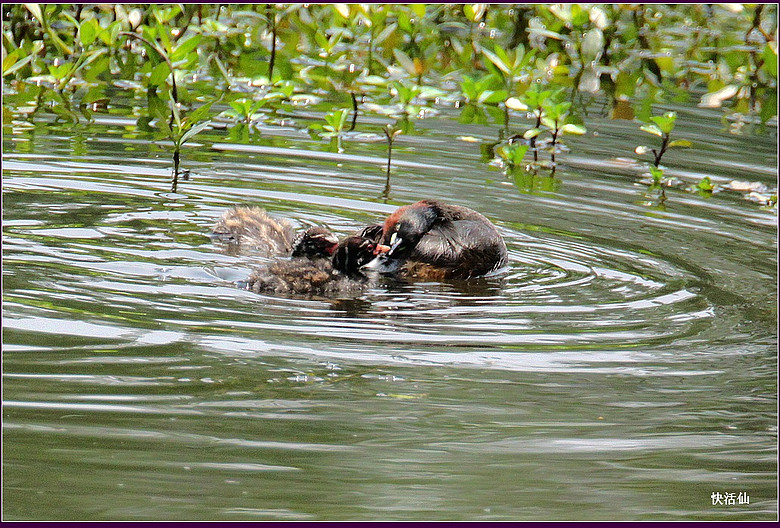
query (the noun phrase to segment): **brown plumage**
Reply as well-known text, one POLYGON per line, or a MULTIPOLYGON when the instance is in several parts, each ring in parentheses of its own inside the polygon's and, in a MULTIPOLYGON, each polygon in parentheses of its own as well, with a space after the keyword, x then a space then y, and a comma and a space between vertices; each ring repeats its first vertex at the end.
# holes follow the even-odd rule
POLYGON ((327 229, 320 227, 312 227, 297 235, 292 225, 285 219, 272 217, 264 210, 257 207, 237 206, 224 213, 213 229, 212 234, 217 240, 227 244, 229 251, 250 251, 266 257, 277 256, 289 256, 314 258, 327 257, 333 254, 338 243, 337 237, 327 229))
MULTIPOLYGON (((489 220, 479 213, 466 207, 446 204, 435 200, 424 200, 398 209, 386 219, 383 225, 380 241, 391 248, 371 265, 380 271, 427 280, 436 280, 477 277, 498 269, 506 264, 508 259, 506 246, 499 232, 489 220)), ((376 235, 376 226, 370 226, 363 231, 370 235, 376 235)))
POLYGON ((290 260, 279 260, 253 271, 247 282, 247 289, 259 293, 265 293, 309 295, 321 295, 341 292, 358 291, 366 287, 368 281, 359 271, 362 266, 372 260, 377 246, 374 242, 359 236, 350 236, 341 241, 331 259, 320 259, 294 258, 290 260))

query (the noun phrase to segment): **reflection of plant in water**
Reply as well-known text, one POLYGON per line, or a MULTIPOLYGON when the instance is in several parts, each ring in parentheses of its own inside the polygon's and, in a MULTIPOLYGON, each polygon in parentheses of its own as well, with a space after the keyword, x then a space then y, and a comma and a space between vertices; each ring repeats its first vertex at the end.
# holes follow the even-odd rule
POLYGON ((398 135, 402 133, 402 129, 398 128, 397 124, 388 124, 383 129, 388 144, 387 155, 386 184, 382 195, 386 200, 389 196, 390 188, 390 174, 393 142, 398 135))

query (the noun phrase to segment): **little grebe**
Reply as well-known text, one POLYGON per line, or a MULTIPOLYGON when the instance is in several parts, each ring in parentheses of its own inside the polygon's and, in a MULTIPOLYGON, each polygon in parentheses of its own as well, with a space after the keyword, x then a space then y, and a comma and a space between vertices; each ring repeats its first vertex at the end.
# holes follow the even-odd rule
POLYGON ((285 219, 271 217, 263 209, 256 207, 237 206, 224 213, 213 229, 212 235, 219 240, 228 244, 233 248, 252 250, 263 256, 286 256, 316 258, 332 256, 338 244, 338 238, 326 228, 312 226, 297 236, 291 224, 285 219))
POLYGON ((390 248, 383 248, 371 240, 358 236, 349 236, 339 243, 331 259, 316 259, 298 258, 277 261, 256 270, 251 274, 247 282, 247 288, 257 293, 286 293, 311 295, 362 290, 367 284, 366 277, 360 273, 360 268, 373 259, 378 251, 386 251, 390 248))
POLYGON ((381 236, 377 237, 377 226, 369 226, 362 231, 369 238, 373 236, 390 248, 369 265, 384 273, 395 273, 416 278, 435 280, 476 277, 498 269, 506 265, 508 259, 506 246, 502 237, 493 224, 481 214, 466 207, 446 204, 435 200, 424 200, 398 209, 386 219, 382 227, 381 236))

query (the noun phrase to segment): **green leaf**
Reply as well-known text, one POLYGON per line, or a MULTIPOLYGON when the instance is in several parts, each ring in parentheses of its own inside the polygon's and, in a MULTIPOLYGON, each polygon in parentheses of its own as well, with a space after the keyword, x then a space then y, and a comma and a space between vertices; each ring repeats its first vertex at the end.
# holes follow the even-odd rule
POLYGON ((164 62, 159 64, 154 68, 150 74, 149 81, 149 86, 155 87, 160 86, 164 84, 166 79, 170 73, 170 70, 167 64, 164 62))
POLYGON ((664 173, 663 169, 651 165, 649 169, 655 184, 656 184, 660 183, 664 173))
POLYGON ((543 125, 551 130, 555 130, 559 128, 559 123, 555 120, 545 115, 544 114, 541 118, 541 122, 543 125))
POLYGON ((670 148, 677 147, 684 148, 688 148, 692 147, 692 142, 688 140, 684 140, 680 139, 681 140, 675 140, 668 143, 668 147, 670 148))
POLYGON ((205 121, 194 126, 187 131, 181 138, 179 143, 183 144, 197 134, 209 127, 212 121, 205 121))
POLYGON ((23 52, 21 49, 16 49, 10 53, 4 58, 2 62, 2 66, 3 74, 5 75, 8 69, 18 61, 19 57, 23 52))
POLYGON ((479 95, 477 102, 487 104, 493 104, 502 102, 506 100, 508 93, 506 90, 498 90, 494 91, 488 90, 479 95))
POLYGON ((41 4, 23 4, 31 13, 36 19, 38 19, 41 24, 44 25, 45 21, 43 14, 41 10, 41 4))
POLYGON ((662 116, 654 116, 649 119, 653 121, 664 134, 669 134, 673 130, 677 115, 676 112, 667 112, 662 116))
POLYGON ((350 16, 350 8, 349 4, 332 4, 333 10, 340 15, 343 19, 348 20, 350 16))
POLYGON ((329 45, 328 39, 327 38, 325 34, 319 31, 317 31, 314 36, 316 43, 323 49, 327 50, 329 45))
POLYGON ((73 63, 65 63, 58 66, 50 65, 48 67, 49 72, 55 79, 60 80, 64 79, 68 74, 73 66, 73 63))
POLYGON ((562 126, 560 131, 567 134, 579 135, 584 135, 587 131, 585 126, 576 124, 569 123, 562 126))
POLYGON ((651 148, 643 145, 640 145, 635 148, 635 153, 639 155, 649 154, 652 150, 651 148))
POLYGON ((415 15, 416 16, 421 19, 425 16, 426 12, 426 5, 424 4, 411 4, 410 7, 415 15))
POLYGON ((661 137, 663 136, 663 133, 661 129, 655 124, 647 124, 640 126, 640 130, 644 131, 651 134, 661 137))
POLYGON ((513 165, 517 165, 521 163, 524 157, 530 146, 527 144, 521 144, 517 143, 512 145, 511 153, 511 157, 510 159, 513 165))
POLYGON ((543 132, 543 129, 539 128, 533 128, 528 130, 523 134, 523 138, 527 140, 529 140, 538 136, 543 132))
POLYGON ((20 59, 17 58, 25 52, 21 49, 15 50, 5 57, 2 64, 3 76, 9 75, 23 67, 33 59, 37 55, 37 51, 20 59))
POLYGON ((778 60, 777 47, 776 43, 771 42, 766 44, 763 51, 762 56, 764 63, 763 67, 770 75, 776 79, 777 77, 778 60))
POLYGON ((509 66, 502 61, 496 54, 484 48, 481 49, 483 55, 500 70, 505 74, 508 75, 511 73, 509 66))
POLYGON ((79 27, 79 37, 81 42, 84 47, 91 45, 96 39, 100 27, 98 21, 94 19, 90 19, 82 22, 79 27))
POLYGON ((241 100, 229 102, 229 106, 235 111, 237 115, 245 117, 249 116, 250 112, 250 102, 246 99, 241 99, 241 100))
POLYGON ((486 8, 486 4, 464 4, 463 9, 465 16, 472 22, 477 22, 483 18, 486 8))
POLYGON ((176 62, 186 57, 188 53, 196 49, 202 39, 202 35, 196 34, 178 45, 175 50, 171 53, 170 58, 171 62, 176 62))
POLYGON ((121 25, 119 21, 115 21, 106 28, 99 32, 98 36, 104 44, 111 46, 116 42, 119 36, 119 32, 121 31, 121 25))
POLYGON ((398 49, 392 49, 395 57, 403 68, 412 76, 417 76, 416 69, 414 62, 409 55, 402 50, 398 49))
POLYGON ((220 98, 204 104, 190 113, 186 120, 190 123, 196 123, 200 121, 206 117, 209 113, 213 104, 218 101, 221 97, 220 98))
POLYGON ((516 97, 510 97, 505 101, 506 107, 512 110, 523 111, 527 111, 529 107, 519 99, 516 97))
POLYGON ((712 191, 714 187, 712 184, 711 179, 707 176, 706 176, 697 184, 697 188, 702 191, 707 191, 711 192, 712 191))

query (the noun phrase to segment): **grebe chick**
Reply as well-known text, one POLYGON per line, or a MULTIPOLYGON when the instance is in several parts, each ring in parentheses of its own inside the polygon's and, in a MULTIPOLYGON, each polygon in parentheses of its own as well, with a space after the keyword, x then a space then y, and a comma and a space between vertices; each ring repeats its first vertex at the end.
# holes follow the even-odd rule
POLYGON ((212 230, 212 237, 226 244, 233 250, 248 250, 256 252, 261 256, 289 256, 315 258, 328 257, 332 255, 338 243, 337 237, 327 229, 320 227, 312 227, 297 235, 292 225, 286 219, 273 217, 260 207, 236 206, 225 212, 212 230))
POLYGON ((253 271, 247 282, 247 289, 257 293, 264 293, 310 295, 320 295, 343 292, 358 291, 366 287, 368 283, 367 278, 360 272, 360 268, 375 258, 375 254, 380 250, 375 242, 359 236, 349 236, 339 243, 331 259, 316 259, 296 258, 276 261, 253 271))

